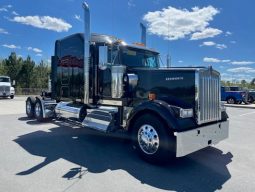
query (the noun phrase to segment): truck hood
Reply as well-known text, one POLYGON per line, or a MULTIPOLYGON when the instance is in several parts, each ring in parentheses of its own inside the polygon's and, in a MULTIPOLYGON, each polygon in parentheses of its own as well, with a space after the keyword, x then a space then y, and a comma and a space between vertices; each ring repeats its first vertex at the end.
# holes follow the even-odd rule
POLYGON ((178 68, 172 69, 148 69, 136 68, 132 69, 132 73, 137 74, 138 78, 138 83, 136 88, 134 98, 146 99, 149 92, 154 92, 157 96, 157 100, 163 100, 169 104, 179 106, 185 108, 190 108, 195 106, 195 75, 196 69, 182 69, 178 68))

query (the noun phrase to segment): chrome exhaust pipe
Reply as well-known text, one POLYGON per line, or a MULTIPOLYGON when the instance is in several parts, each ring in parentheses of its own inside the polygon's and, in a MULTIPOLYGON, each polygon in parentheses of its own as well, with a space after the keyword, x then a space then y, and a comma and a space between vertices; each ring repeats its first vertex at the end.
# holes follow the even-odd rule
POLYGON ((90 36, 91 38, 90 31, 90 12, 88 4, 85 2, 83 3, 84 15, 84 104, 89 104, 89 77, 90 59, 90 36))
POLYGON ((141 31, 141 43, 145 44, 143 45, 146 46, 146 28, 144 24, 142 23, 140 23, 141 31))

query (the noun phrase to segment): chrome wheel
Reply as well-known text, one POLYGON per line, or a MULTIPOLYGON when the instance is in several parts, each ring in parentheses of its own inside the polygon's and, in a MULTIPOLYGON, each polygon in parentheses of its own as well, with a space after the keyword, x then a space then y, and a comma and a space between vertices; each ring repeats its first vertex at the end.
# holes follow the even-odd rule
POLYGON ((35 106, 35 111, 36 117, 40 117, 41 113, 41 107, 39 102, 37 102, 35 106))
POLYGON ((26 110, 29 115, 31 113, 32 105, 31 107, 31 103, 32 102, 28 101, 26 103, 26 110))
POLYGON ((157 132, 154 128, 153 126, 145 124, 140 127, 138 131, 138 143, 140 147, 143 152, 150 155, 155 154, 159 147, 159 137, 157 132))

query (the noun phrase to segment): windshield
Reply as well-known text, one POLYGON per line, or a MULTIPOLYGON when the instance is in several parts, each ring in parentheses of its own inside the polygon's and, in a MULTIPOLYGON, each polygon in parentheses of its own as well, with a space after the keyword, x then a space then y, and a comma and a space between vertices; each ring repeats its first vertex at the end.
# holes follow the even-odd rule
POLYGON ((123 47, 121 51, 121 59, 123 64, 132 67, 142 67, 153 68, 157 68, 159 65, 159 56, 157 53, 145 50, 133 48, 123 47))
POLYGON ((154 68, 158 68, 159 66, 159 55, 158 53, 142 49, 135 48, 129 47, 119 47, 115 46, 113 47, 109 47, 108 58, 108 62, 114 64, 118 64, 125 65, 129 67, 139 67, 154 68))
POLYGON ((242 91, 242 88, 240 87, 230 87, 230 91, 242 91))
POLYGON ((4 77, 0 77, 0 82, 10 82, 10 78, 4 77))

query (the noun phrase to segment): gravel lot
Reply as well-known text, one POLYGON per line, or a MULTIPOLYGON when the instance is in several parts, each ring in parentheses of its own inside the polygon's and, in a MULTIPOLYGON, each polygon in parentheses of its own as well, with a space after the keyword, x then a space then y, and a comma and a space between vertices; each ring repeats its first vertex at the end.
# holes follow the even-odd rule
POLYGON ((13 100, 0 98, 0 192, 6 192, 53 192, 78 191, 108 192, 137 191, 141 192, 170 191, 192 191, 196 192, 227 191, 255 191, 255 124, 255 109, 227 108, 230 118, 230 137, 216 146, 208 148, 179 159, 176 163, 163 166, 155 166, 140 160, 125 140, 113 138, 81 128, 71 128, 67 123, 55 122, 37 123, 36 121, 27 119, 25 113, 25 97, 17 97, 13 100))

